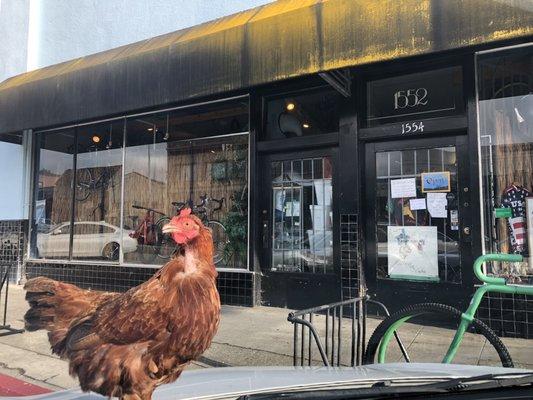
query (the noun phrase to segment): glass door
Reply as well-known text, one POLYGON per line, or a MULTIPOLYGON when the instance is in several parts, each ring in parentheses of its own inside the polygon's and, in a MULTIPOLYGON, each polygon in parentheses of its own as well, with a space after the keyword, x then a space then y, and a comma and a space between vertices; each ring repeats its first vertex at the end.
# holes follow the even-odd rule
POLYGON ((288 272, 326 273, 333 268, 332 205, 332 184, 331 157, 317 157, 292 160, 278 161, 272 161, 270 166, 272 174, 272 226, 271 271, 288 272))
POLYGON ((466 171, 463 165, 465 157, 462 137, 436 140, 374 144, 367 145, 367 184, 369 188, 367 202, 369 223, 367 229, 368 268, 366 276, 372 290, 387 304, 410 303, 410 299, 418 301, 435 301, 454 290, 463 291, 465 278, 470 279, 471 264, 465 258, 471 233, 467 215, 470 202, 466 200, 469 190, 465 177, 466 171))
POLYGON ((263 285, 265 304, 292 307, 305 307, 318 304, 322 301, 337 300, 336 293, 341 290, 334 285, 336 278, 334 242, 335 238, 334 229, 334 156, 326 152, 301 152, 297 154, 281 154, 264 157, 264 191, 261 196, 262 208, 262 267, 264 274, 263 285))

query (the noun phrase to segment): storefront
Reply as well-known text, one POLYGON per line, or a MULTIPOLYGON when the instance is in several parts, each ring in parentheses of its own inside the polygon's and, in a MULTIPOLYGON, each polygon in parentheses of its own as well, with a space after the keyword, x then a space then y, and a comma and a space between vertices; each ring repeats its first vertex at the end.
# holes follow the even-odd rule
MULTIPOLYGON (((464 306, 474 289, 473 259, 484 251, 517 252, 529 256, 529 226, 533 226, 533 165, 529 146, 533 141, 533 12, 518 3, 482 2, 486 13, 476 13, 479 1, 435 2, 389 2, 381 8, 366 2, 331 0, 319 4, 279 2, 200 26, 12 78, 0 85, 0 133, 19 132, 31 160, 31 199, 24 270, 28 276, 45 275, 93 288, 122 291, 147 279, 174 251, 160 231, 161 225, 176 212, 176 201, 196 205, 215 235, 219 289, 226 304, 303 308, 357 296, 364 290, 393 309, 413 302, 432 301, 464 306), (415 21, 410 12, 413 6, 417 11, 415 21)), ((500 333, 532 337, 533 300, 525 298, 490 298, 480 312, 500 333)), ((492 265, 492 272, 531 284, 533 270, 525 263, 508 268, 492 265)))

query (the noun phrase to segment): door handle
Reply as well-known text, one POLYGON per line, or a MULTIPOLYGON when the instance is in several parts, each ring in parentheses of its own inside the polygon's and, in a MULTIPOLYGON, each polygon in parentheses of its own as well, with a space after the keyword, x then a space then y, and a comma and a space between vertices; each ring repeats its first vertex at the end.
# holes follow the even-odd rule
POLYGON ((262 245, 263 249, 268 249, 269 247, 269 220, 268 213, 267 209, 263 209, 261 213, 262 214, 261 227, 261 233, 262 245))
POLYGON ((268 220, 263 220, 261 224, 262 228, 262 236, 263 248, 265 249, 269 248, 269 225, 268 220))

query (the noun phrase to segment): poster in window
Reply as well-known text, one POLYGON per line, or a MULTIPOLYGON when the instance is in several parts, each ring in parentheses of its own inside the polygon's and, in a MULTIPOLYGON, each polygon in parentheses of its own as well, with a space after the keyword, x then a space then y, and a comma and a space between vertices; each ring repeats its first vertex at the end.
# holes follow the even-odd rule
POLYGON ((449 170, 443 172, 439 172, 421 173, 421 190, 423 193, 438 192, 451 192, 450 174, 449 170))
POLYGON ((434 281, 438 281, 438 252, 437 227, 433 226, 388 226, 387 236, 388 246, 388 269, 389 277, 395 279, 434 281))

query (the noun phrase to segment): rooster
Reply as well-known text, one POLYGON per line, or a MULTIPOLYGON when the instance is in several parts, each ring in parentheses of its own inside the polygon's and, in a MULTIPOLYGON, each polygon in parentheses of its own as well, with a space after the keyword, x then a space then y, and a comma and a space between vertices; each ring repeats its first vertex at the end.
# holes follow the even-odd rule
POLYGON ((31 307, 24 316, 27 331, 46 329, 53 353, 69 361, 70 374, 78 377, 82 391, 93 391, 109 397, 119 397, 126 400, 149 400, 156 386, 176 380, 188 364, 199 357, 209 346, 219 324, 220 300, 216 285, 217 273, 213 263, 213 243, 211 233, 189 209, 184 209, 163 228, 163 232, 170 235, 182 248, 181 252, 160 269, 147 281, 122 294, 85 290, 73 285, 42 277, 31 279, 25 284, 26 298, 31 307))

